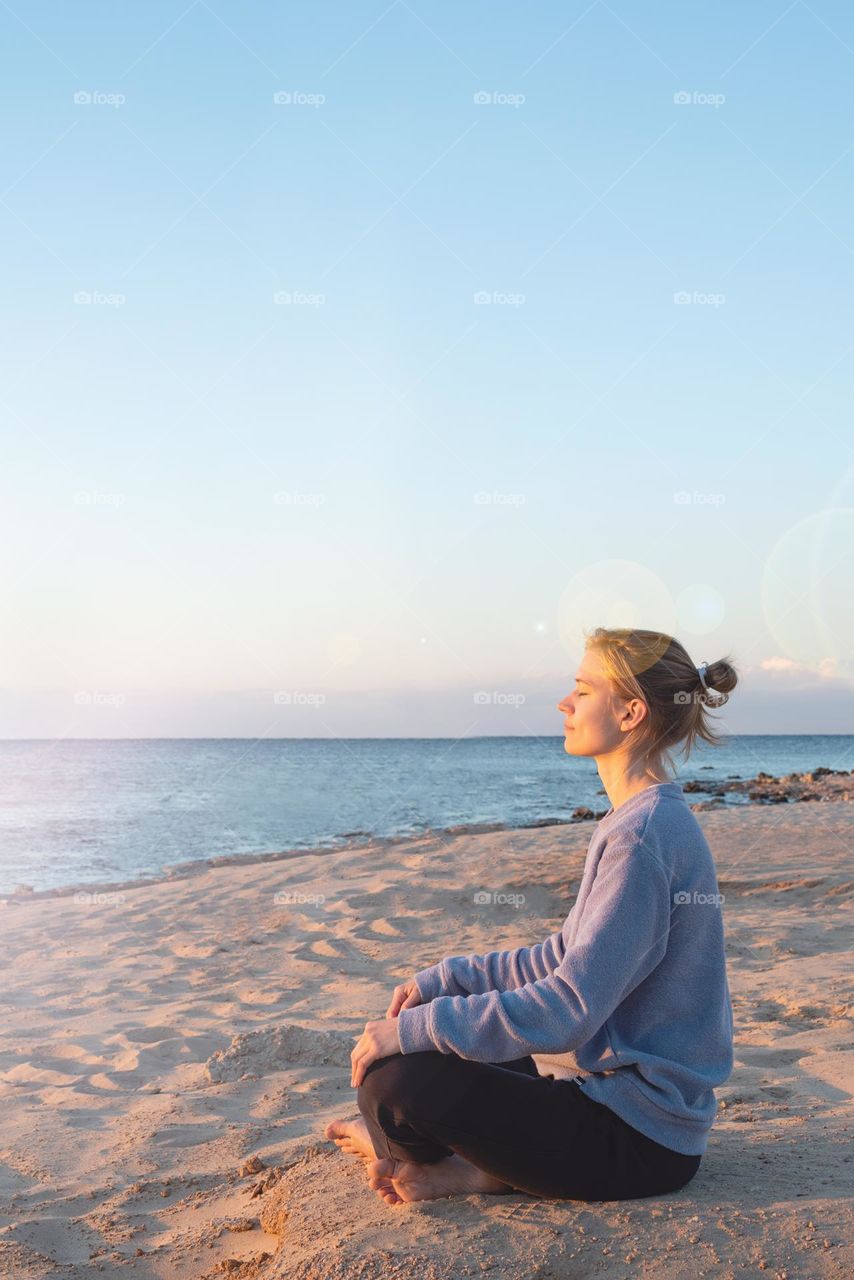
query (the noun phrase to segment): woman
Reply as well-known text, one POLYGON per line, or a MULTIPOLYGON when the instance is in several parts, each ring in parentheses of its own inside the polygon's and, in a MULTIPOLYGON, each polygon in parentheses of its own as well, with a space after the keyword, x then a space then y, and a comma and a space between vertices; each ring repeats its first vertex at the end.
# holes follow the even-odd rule
POLYGON ((686 759, 697 738, 716 745, 706 708, 724 704, 738 679, 728 659, 696 667, 679 641, 655 631, 598 629, 588 635, 574 690, 560 702, 567 754, 594 758, 611 807, 592 832, 577 898, 562 928, 538 945, 489 954, 447 957, 396 988, 384 1020, 368 1022, 351 1056, 361 1121, 333 1121, 324 1132, 343 1149, 365 1158, 370 1185, 388 1205, 458 1193, 523 1191, 537 1197, 612 1200, 664 1194, 686 1186, 698 1169, 717 1109, 714 1091, 732 1072, 732 1009, 727 980, 721 902, 711 850, 673 774, 672 748, 682 745, 686 759))

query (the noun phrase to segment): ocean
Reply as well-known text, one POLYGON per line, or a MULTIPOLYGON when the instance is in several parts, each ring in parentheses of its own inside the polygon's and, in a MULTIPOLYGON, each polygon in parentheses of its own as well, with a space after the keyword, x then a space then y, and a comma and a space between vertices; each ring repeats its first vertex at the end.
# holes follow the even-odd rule
MULTIPOLYGON (((593 760, 567 756, 561 736, 460 739, 249 739, 44 740, 0 741, 2 796, 0 814, 0 895, 28 885, 34 890, 157 877, 168 867, 207 857, 336 847, 378 836, 400 836, 481 823, 520 827, 547 819, 568 819, 578 805, 600 812, 609 808, 593 760)), ((719 748, 700 747, 679 769, 676 780, 750 778, 760 770, 777 775, 823 767, 850 770, 854 765, 854 735, 744 735, 727 738, 719 748)), ((743 797, 729 793, 727 803, 743 803, 743 797)))

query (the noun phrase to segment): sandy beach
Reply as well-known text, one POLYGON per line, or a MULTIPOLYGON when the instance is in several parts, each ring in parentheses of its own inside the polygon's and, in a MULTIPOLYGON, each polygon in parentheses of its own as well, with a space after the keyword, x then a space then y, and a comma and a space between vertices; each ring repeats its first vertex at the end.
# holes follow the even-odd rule
POLYGON ((729 976, 736 1024, 736 1070, 718 1095, 722 1107, 699 1172, 683 1192, 654 1199, 594 1204, 476 1195, 390 1208, 368 1188, 362 1165, 322 1136, 329 1119, 357 1115, 349 1074, 349 1052, 367 1020, 384 1016, 394 984, 445 955, 508 948, 541 940, 564 920, 580 881, 591 823, 433 836, 334 851, 193 866, 158 882, 9 901, 2 909, 0 1020, 0 1275, 25 1280, 130 1275, 142 1280, 215 1277, 377 1278, 417 1275, 438 1280, 485 1274, 504 1277, 769 1277, 818 1280, 854 1275, 851 1196, 854 1180, 851 868, 854 806, 839 793, 823 803, 696 807, 716 859, 727 927, 729 976), (479 890, 500 900, 475 902, 479 890))

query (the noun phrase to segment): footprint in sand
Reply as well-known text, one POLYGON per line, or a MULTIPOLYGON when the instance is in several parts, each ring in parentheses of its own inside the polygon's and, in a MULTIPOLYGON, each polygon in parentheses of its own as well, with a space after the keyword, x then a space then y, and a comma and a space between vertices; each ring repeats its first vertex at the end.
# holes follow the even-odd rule
POLYGON ((339 961, 349 961, 351 965, 360 966, 371 965, 371 960, 359 948, 344 939, 326 937, 300 946, 291 953, 298 959, 316 963, 318 959, 339 961))
POLYGON ((826 1006, 816 1005, 800 1005, 796 1003, 784 1003, 774 998, 759 1003, 754 1010, 754 1018, 760 1022, 773 1022, 802 1029, 809 1029, 818 1025, 823 1025, 830 1011, 826 1006))
POLYGON ((203 959, 211 958, 220 948, 216 943, 180 943, 170 942, 170 949, 174 955, 180 958, 203 959))
POLYGON ((788 1066, 809 1055, 807 1049, 780 1049, 756 1047, 751 1049, 747 1048, 737 1049, 736 1056, 744 1065, 762 1067, 777 1067, 788 1066))
POLYGON ((339 959, 345 958, 347 953, 340 943, 334 943, 325 939, 314 942, 310 944, 309 950, 314 953, 321 956, 339 959))
POLYGON ((143 1026, 139 1027, 120 1028, 121 1032, 129 1042, 142 1044, 153 1044, 177 1037, 178 1033, 174 1028, 159 1026, 143 1026))
MULTIPOLYGON (((62 1258, 64 1264, 63 1271, 68 1266, 88 1268, 91 1251, 90 1235, 83 1226, 68 1221, 65 1216, 42 1214, 36 1221, 14 1222, 4 1229, 3 1238, 5 1246, 24 1250, 44 1259, 62 1258)), ((38 1269, 42 1275, 56 1274, 55 1270, 45 1271, 38 1269)))
POLYGON ((367 927, 358 931, 358 937, 369 939, 375 937, 384 937, 398 938, 404 936, 404 931, 392 920, 385 917, 380 917, 371 921, 367 927))

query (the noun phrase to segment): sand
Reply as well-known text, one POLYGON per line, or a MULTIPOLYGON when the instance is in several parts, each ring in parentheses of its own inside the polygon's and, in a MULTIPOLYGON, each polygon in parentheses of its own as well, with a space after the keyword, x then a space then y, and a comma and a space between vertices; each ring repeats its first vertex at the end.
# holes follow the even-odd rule
POLYGON ((34 896, 0 907, 0 1275, 18 1280, 94 1276, 359 1278, 558 1277, 803 1277, 813 1280, 854 1275, 852 1103, 852 869, 854 804, 838 801, 697 811, 716 857, 725 915, 736 1030, 736 1070, 718 1094, 722 1107, 699 1172, 686 1189, 670 1196, 622 1202, 539 1201, 527 1195, 472 1195, 389 1208, 368 1188, 362 1165, 322 1136, 330 1118, 357 1116, 348 1055, 366 1020, 384 1016, 394 984, 443 956, 538 942, 561 924, 578 887, 592 824, 423 837, 336 851, 193 867, 162 881, 83 895, 34 896), (475 903, 478 889, 525 895, 523 905, 475 903))

